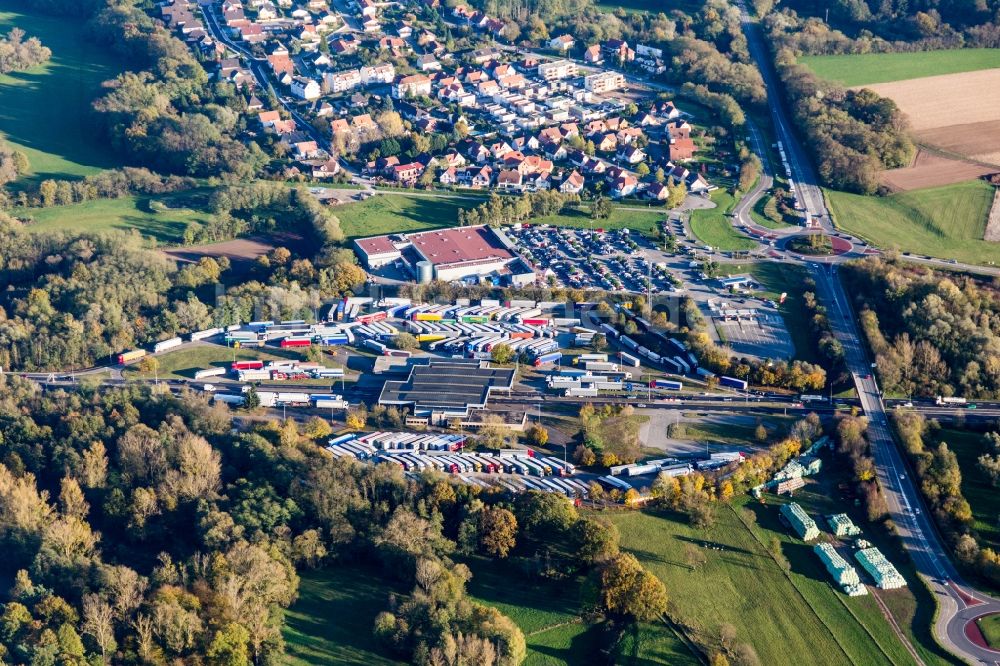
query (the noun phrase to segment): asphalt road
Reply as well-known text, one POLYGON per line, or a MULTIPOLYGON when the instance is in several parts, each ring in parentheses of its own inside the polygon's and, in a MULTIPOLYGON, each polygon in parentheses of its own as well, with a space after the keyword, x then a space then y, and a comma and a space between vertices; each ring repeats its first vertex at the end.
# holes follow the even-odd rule
MULTIPOLYGON (((853 313, 835 264, 831 262, 822 266, 811 264, 820 297, 827 305, 834 333, 843 346, 847 365, 854 379, 861 405, 870 422, 869 437, 874 454, 879 482, 898 533, 918 572, 929 586, 940 606, 933 632, 939 643, 951 652, 970 663, 997 663, 1000 653, 978 646, 966 634, 965 628, 971 617, 990 612, 1000 612, 1000 602, 977 592, 963 581, 949 558, 948 551, 932 523, 913 478, 890 430, 887 413, 853 313)), ((777 134, 783 144, 799 197, 806 210, 828 232, 834 231, 814 169, 796 136, 782 104, 778 77, 757 25, 743 8, 743 23, 750 51, 762 74, 769 93, 768 101, 777 134)), ((926 263, 949 263, 931 260, 926 263)))

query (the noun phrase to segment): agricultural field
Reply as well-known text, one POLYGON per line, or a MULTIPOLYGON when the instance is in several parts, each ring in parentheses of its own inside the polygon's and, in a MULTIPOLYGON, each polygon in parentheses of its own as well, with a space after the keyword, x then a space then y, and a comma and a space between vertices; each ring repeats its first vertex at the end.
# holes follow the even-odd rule
POLYGON ((285 614, 284 638, 286 646, 285 666, 311 666, 317 664, 352 664, 368 666, 385 666, 405 663, 394 659, 379 648, 372 635, 372 628, 376 615, 387 608, 389 592, 397 591, 388 584, 382 572, 338 563, 320 571, 302 573, 298 599, 285 614))
POLYGON ((809 67, 818 77, 850 87, 952 74, 1000 67, 1000 49, 956 49, 907 53, 891 53, 803 56, 799 58, 799 62, 809 67))
MULTIPOLYGON (((621 530, 623 547, 631 551, 665 583, 674 610, 672 616, 700 643, 717 646, 719 626, 726 623, 736 626, 738 641, 751 644, 763 664, 786 663, 789 654, 810 655, 811 664, 910 664, 914 660, 881 611, 873 597, 848 598, 830 584, 825 570, 809 546, 790 535, 779 523, 775 498, 769 496, 767 503, 736 502, 733 507, 718 507, 715 526, 702 531, 693 528, 679 515, 656 512, 624 512, 608 516, 621 530), (776 538, 791 567, 788 573, 768 553, 768 545, 776 538), (687 554, 695 547, 705 562, 693 570, 687 554)), ((917 622, 907 610, 916 606, 913 593, 905 589, 878 593, 890 608, 900 608, 894 615, 912 641, 915 633, 908 628, 917 622)), ((925 663, 944 663, 929 634, 929 627, 923 627, 916 648, 925 663)), ((811 513, 836 507, 827 495, 804 491, 796 499, 811 513)), ((915 580, 907 570, 908 580, 915 580)))
POLYGON ((983 240, 988 215, 994 196, 993 187, 979 180, 894 194, 885 197, 863 196, 830 190, 825 192, 836 227, 861 237, 881 248, 951 259, 977 264, 995 262, 998 255, 997 245, 983 240))
MULTIPOLYGON (((934 435, 934 446, 941 441, 946 442, 957 458, 962 475, 961 491, 972 509, 973 521, 972 528, 977 534, 978 539, 983 547, 989 547, 995 550, 1000 549, 1000 527, 997 523, 997 517, 1000 513, 1000 494, 987 477, 978 467, 977 460, 980 455, 989 451, 981 433, 952 429, 942 429, 934 435)), ((1000 631, 1000 622, 996 628, 1000 631)))
POLYGON ((90 104, 101 92, 101 83, 116 76, 123 68, 123 64, 107 51, 87 40, 76 19, 49 16, 27 9, 17 0, 0 0, 0 32, 5 33, 15 26, 25 30, 28 36, 38 37, 54 54, 48 63, 28 71, 0 76, 0 132, 9 143, 26 154, 31 164, 31 173, 24 179, 32 184, 48 178, 71 178, 84 176, 118 164, 110 146, 95 130, 91 120, 90 104))
POLYGON ((996 172, 997 168, 980 163, 948 157, 922 147, 918 151, 912 163, 905 167, 883 171, 879 176, 880 184, 892 192, 901 192, 953 184, 975 179, 996 172))
POLYGON ((757 247, 756 241, 744 236, 735 229, 727 215, 735 205, 736 201, 732 195, 721 188, 712 193, 711 199, 716 204, 716 208, 693 210, 690 215, 690 226, 693 233, 700 241, 720 251, 747 251, 757 247))
POLYGON ((174 245, 181 243, 185 229, 190 224, 205 224, 210 218, 211 214, 188 201, 192 196, 192 191, 174 194, 158 196, 131 196, 118 199, 99 199, 73 204, 43 208, 19 208, 12 211, 17 217, 30 220, 28 229, 36 231, 51 231, 69 229, 74 231, 103 232, 114 230, 127 231, 134 229, 146 238, 159 244, 174 245))
POLYGON ((892 99, 909 118, 912 133, 917 141, 953 155, 1000 166, 1000 68, 883 83, 867 86, 879 94, 892 99))

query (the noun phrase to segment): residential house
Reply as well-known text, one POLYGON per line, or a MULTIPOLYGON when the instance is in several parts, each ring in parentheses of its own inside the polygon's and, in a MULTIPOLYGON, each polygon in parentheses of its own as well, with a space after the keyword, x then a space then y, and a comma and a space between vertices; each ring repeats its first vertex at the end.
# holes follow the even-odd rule
POLYGON ((362 81, 360 70, 356 69, 352 69, 339 72, 327 72, 325 75, 325 82, 327 87, 331 93, 341 93, 361 85, 362 81))
POLYGON ((686 121, 679 118, 668 123, 666 127, 670 135, 671 142, 680 139, 689 139, 691 132, 691 125, 686 121))
POLYGON ((601 49, 605 55, 619 62, 630 62, 634 60, 636 56, 636 52, 628 46, 627 41, 616 39, 609 39, 601 45, 601 49))
POLYGON ((315 80, 302 77, 293 77, 290 86, 290 91, 292 95, 298 98, 306 100, 317 99, 322 93, 320 85, 315 80))
POLYGON ((320 152, 321 152, 316 141, 306 141, 302 142, 299 142, 293 145, 294 152, 297 159, 309 159, 317 157, 320 152))
POLYGON ((254 95, 252 95, 249 100, 247 104, 247 111, 261 111, 263 108, 263 104, 261 100, 254 95))
POLYGON ((433 54, 424 54, 417 57, 416 62, 416 67, 422 71, 440 71, 442 68, 441 64, 433 54))
POLYGON ((622 146, 618 151, 616 156, 619 161, 634 165, 642 162, 646 159, 646 155, 642 150, 635 146, 622 146))
POLYGON ((259 121, 264 128, 271 128, 273 125, 281 120, 280 113, 275 110, 273 111, 263 111, 259 113, 257 117, 259 121))
POLYGON ((564 180, 560 185, 559 190, 565 194, 579 194, 583 189, 585 185, 585 179, 577 170, 573 170, 564 180))
POLYGON ((396 165, 391 169, 392 178, 395 182, 403 184, 414 184, 423 172, 425 168, 423 164, 419 162, 412 162, 412 163, 396 165))
POLYGON ((344 118, 339 118, 331 121, 331 131, 333 135, 339 134, 350 133, 350 126, 348 120, 344 118))
POLYGON ((312 177, 317 179, 328 178, 332 178, 341 172, 340 164, 334 156, 329 159, 313 166, 312 171, 312 177))
POLYGON ((612 196, 618 198, 628 197, 635 193, 638 187, 638 181, 636 177, 629 174, 623 174, 614 181, 611 192, 612 196))
POLYGON ((497 181, 497 189, 504 191, 515 191, 520 192, 523 187, 523 175, 519 171, 513 170, 502 170, 499 175, 497 181))
POLYGON ((453 167, 449 167, 441 172, 438 178, 439 183, 446 186, 453 186, 458 184, 458 170, 453 167))
POLYGON ((614 152, 617 148, 618 142, 615 134, 607 133, 594 142, 597 150, 601 152, 614 152))
POLYGON ((654 182, 647 187, 644 194, 647 198, 659 201, 663 201, 667 199, 669 195, 669 188, 663 183, 654 182))
POLYGON ((575 41, 573 37, 567 34, 563 34, 550 40, 548 43, 549 48, 561 52, 565 52, 570 50, 575 46, 575 41))
POLYGON ((689 138, 680 138, 668 144, 668 158, 672 161, 682 161, 691 159, 694 155, 696 148, 693 140, 689 138))
POLYGON ((411 96, 431 95, 431 79, 425 75, 421 74, 416 74, 400 78, 394 85, 392 91, 393 97, 400 98, 405 98, 411 96))
POLYGON ((590 64, 599 64, 603 63, 603 57, 601 49, 599 45, 593 45, 586 49, 583 57, 584 61, 590 64))

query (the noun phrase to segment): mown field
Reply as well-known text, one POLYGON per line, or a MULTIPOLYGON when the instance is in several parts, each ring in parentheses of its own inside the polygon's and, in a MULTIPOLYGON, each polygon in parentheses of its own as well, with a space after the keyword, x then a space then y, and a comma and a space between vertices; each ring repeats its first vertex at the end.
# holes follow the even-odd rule
POLYGON ((863 196, 826 189, 826 195, 836 226, 860 237, 883 249, 892 249, 973 263, 984 264, 996 261, 1000 252, 996 244, 982 240, 993 195, 993 188, 984 182, 976 180, 946 186, 893 194, 885 197, 863 196))
POLYGON ((711 209, 699 209, 691 212, 690 221, 691 230, 700 241, 720 251, 746 251, 756 247, 757 243, 751 239, 744 236, 733 227, 730 218, 725 215, 732 210, 736 202, 733 196, 721 188, 712 193, 711 200, 716 203, 716 207, 711 209))
POLYGON ((809 67, 821 78, 841 83, 847 87, 904 80, 1000 67, 1000 49, 957 49, 908 53, 888 53, 843 55, 802 56, 798 61, 809 67))
POLYGON ((597 7, 603 11, 614 11, 621 9, 627 13, 650 12, 654 13, 667 12, 674 9, 680 10, 690 14, 697 12, 703 4, 697 0, 597 0, 597 7))
MULTIPOLYGON (((809 664, 910 664, 913 660, 872 597, 849 598, 833 587, 812 548, 788 534, 779 524, 776 506, 748 502, 745 515, 737 505, 718 509, 716 524, 707 530, 696 530, 672 514, 649 512, 623 512, 609 516, 622 532, 622 544, 664 581, 679 620, 706 643, 715 644, 721 624, 728 623, 737 628, 738 641, 750 643, 764 664, 788 663, 793 655, 809 655, 809 664), (792 568, 786 573, 769 554, 766 545, 776 536, 792 568), (691 544, 703 554, 706 563, 692 571, 684 551, 691 544)), ((942 663, 931 647, 919 650, 926 663, 942 663)), ((908 590, 900 590, 888 595, 914 598, 908 590)))
MULTIPOLYGON (((351 203, 336 207, 333 211, 340 220, 343 231, 348 239, 398 232, 416 232, 458 225, 458 210, 473 208, 484 200, 484 196, 473 194, 457 194, 425 195, 406 193, 391 193, 378 195, 362 202, 351 203)), ((667 212, 661 208, 640 209, 622 207, 614 209, 610 218, 602 220, 591 220, 587 209, 571 210, 558 215, 530 219, 530 223, 587 228, 600 228, 611 229, 626 228, 647 232, 652 231, 667 212)))
MULTIPOLYGON (((255 360, 269 361, 284 360, 300 360, 304 357, 299 352, 272 347, 264 349, 254 348, 235 349, 218 344, 204 343, 173 351, 168 351, 154 356, 158 363, 156 376, 161 379, 193 379, 197 370, 218 367, 229 368, 233 361, 255 360)), ((133 364, 124 372, 129 376, 152 378, 154 373, 141 373, 137 364, 133 364)), ((293 382, 298 384, 318 382, 329 386, 331 380, 310 380, 303 382, 293 382)), ((215 377, 203 381, 213 382, 221 378, 215 377)))
POLYGON ((323 570, 303 573, 301 577, 298 600, 285 614, 284 638, 286 643, 286 666, 313 666, 317 664, 349 664, 378 666, 403 663, 384 653, 375 642, 372 633, 373 622, 378 613, 388 608, 388 594, 395 589, 384 580, 377 570, 369 570, 354 566, 333 565, 323 570))
POLYGON ((89 104, 101 93, 100 84, 118 74, 124 66, 106 51, 86 40, 78 20, 48 16, 25 8, 19 0, 0 0, 0 32, 5 33, 15 26, 25 30, 28 36, 38 37, 53 53, 51 60, 44 65, 27 71, 0 76, 0 131, 8 141, 28 156, 33 171, 26 178, 35 182, 48 178, 65 178, 80 177, 118 164, 109 146, 94 128, 89 104))
POLYGON ((28 229, 36 231, 51 231, 69 229, 76 231, 103 232, 114 230, 126 231, 134 229, 144 236, 161 244, 176 245, 182 242, 184 231, 190 223, 201 224, 209 221, 211 214, 189 202, 192 196, 197 196, 197 191, 152 197, 146 196, 131 196, 118 199, 100 199, 74 204, 44 208, 21 208, 13 210, 16 216, 31 220, 28 229))

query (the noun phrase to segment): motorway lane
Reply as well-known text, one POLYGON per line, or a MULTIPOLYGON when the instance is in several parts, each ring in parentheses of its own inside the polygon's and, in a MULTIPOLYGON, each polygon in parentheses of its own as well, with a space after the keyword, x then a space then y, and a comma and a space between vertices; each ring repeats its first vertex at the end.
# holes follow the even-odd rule
MULTIPOLYGON (((898 533, 916 568, 938 600, 939 610, 934 628, 936 639, 951 652, 970 662, 996 663, 1000 659, 1000 653, 980 647, 967 638, 964 628, 969 615, 969 600, 976 600, 975 612, 1000 610, 1000 602, 984 595, 977 595, 961 578, 949 558, 948 551, 922 506, 922 499, 890 429, 886 410, 843 285, 834 264, 809 264, 816 278, 819 297, 827 304, 832 328, 844 348, 846 364, 853 377, 862 407, 870 422, 869 436, 875 459, 879 482, 898 533)), ((744 5, 740 5, 744 30, 750 51, 760 70, 768 90, 768 101, 777 134, 783 144, 799 197, 807 212, 830 234, 834 229, 814 169, 793 131, 784 107, 777 74, 756 22, 751 19, 744 5)))

